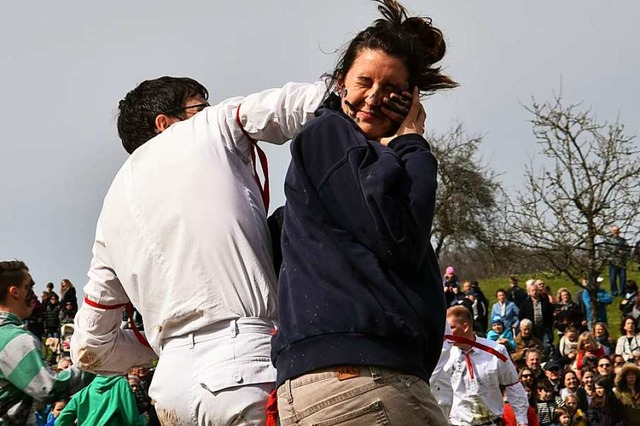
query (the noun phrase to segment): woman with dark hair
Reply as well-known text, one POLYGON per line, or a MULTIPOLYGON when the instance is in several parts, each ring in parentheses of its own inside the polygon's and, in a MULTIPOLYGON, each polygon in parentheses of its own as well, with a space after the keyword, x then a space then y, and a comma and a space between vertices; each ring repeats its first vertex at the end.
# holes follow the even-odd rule
POLYGON ((587 414, 587 421, 590 426, 625 426, 624 417, 621 403, 616 397, 612 390, 613 384, 611 380, 607 377, 602 377, 596 380, 595 387, 595 395, 590 404, 587 414))
POLYGON ((591 369, 587 368, 581 371, 581 385, 580 389, 584 391, 587 401, 587 408, 589 404, 590 405, 592 400, 595 395, 595 387, 596 373, 591 369))
POLYGON ((615 379, 616 388, 614 392, 616 396, 621 402, 624 408, 625 422, 625 426, 640 426, 640 367, 634 364, 629 363, 624 366, 617 375, 615 379))
POLYGON ((535 396, 536 380, 535 376, 534 371, 526 367, 519 370, 519 381, 523 386, 527 394, 528 400, 530 406, 535 407, 535 396))
POLYGON ((615 352, 615 354, 620 355, 624 358, 625 361, 628 361, 640 358, 640 333, 637 333, 635 320, 630 316, 628 316, 623 319, 620 330, 621 334, 617 341, 615 352))
POLYGON ((562 386, 563 386, 560 390, 560 397, 563 401, 569 395, 575 395, 579 402, 579 408, 586 412, 588 405, 587 396, 584 389, 580 387, 580 382, 575 372, 571 370, 566 370, 562 376, 562 386))
POLYGON ((279 278, 279 329, 272 342, 272 357, 277 369, 278 405, 282 425, 346 421, 356 417, 361 424, 383 423, 400 424, 447 424, 427 384, 441 352, 445 318, 445 305, 438 263, 430 243, 437 182, 437 163, 422 135, 426 114, 419 101, 420 94, 457 86, 435 66, 445 55, 444 37, 428 18, 408 17, 404 8, 394 0, 383 0, 378 7, 383 16, 358 34, 350 43, 330 77, 333 90, 312 121, 292 140, 292 161, 285 180, 286 205, 282 237, 283 263, 279 278))

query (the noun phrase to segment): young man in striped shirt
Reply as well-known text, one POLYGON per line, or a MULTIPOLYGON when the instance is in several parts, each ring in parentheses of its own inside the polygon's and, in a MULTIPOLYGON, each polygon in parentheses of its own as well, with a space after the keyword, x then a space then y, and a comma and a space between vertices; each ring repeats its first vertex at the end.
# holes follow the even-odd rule
POLYGON ((35 297, 33 290, 34 283, 26 265, 20 261, 0 261, 0 425, 30 425, 35 423, 34 408, 34 401, 54 401, 72 394, 91 382, 93 375, 82 372, 73 366, 57 374, 45 365, 40 349, 40 343, 35 336, 24 328, 22 321, 31 314, 35 297))

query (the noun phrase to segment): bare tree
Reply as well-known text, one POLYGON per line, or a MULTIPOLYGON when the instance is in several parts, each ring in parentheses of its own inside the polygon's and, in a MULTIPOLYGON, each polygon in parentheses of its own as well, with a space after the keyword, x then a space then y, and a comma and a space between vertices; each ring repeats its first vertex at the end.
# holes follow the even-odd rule
POLYGON ((466 247, 487 240, 491 234, 488 228, 489 219, 496 208, 496 196, 501 189, 495 174, 477 157, 478 149, 482 141, 482 137, 467 137, 462 125, 458 124, 455 128, 443 135, 432 135, 427 137, 434 153, 439 160, 438 179, 439 183, 433 229, 436 255, 440 256, 442 250, 466 247))
POLYGON ((589 292, 591 297, 592 315, 591 321, 595 321, 597 311, 595 281, 604 269, 606 261, 600 254, 599 247, 612 224, 616 224, 629 231, 637 228, 637 222, 640 217, 640 163, 638 147, 633 137, 625 134, 624 125, 617 120, 612 123, 599 123, 590 110, 581 110, 581 104, 564 105, 562 97, 558 95, 548 102, 540 103, 533 100, 532 105, 526 108, 532 115, 533 132, 543 155, 547 158, 537 170, 532 162, 526 169, 526 188, 518 193, 509 215, 509 227, 512 233, 511 240, 536 251, 546 258, 555 271, 589 292))

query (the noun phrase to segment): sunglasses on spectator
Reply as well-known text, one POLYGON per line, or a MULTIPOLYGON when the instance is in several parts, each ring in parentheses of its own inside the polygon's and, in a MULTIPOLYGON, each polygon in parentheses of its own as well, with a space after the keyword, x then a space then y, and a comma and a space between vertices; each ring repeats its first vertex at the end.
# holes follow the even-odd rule
POLYGON ((612 365, 609 363, 602 363, 597 366, 599 367, 609 367, 612 365))
POLYGON ((531 374, 524 374, 520 377, 526 378, 530 378, 534 376, 531 374))

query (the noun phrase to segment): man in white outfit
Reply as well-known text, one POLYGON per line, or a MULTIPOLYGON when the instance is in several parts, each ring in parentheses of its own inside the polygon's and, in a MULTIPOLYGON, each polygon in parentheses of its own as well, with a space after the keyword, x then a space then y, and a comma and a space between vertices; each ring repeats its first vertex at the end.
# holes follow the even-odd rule
POLYGON ((445 379, 449 380, 450 386, 442 386, 436 398, 444 404, 451 404, 449 420, 452 425, 465 426, 477 426, 502 425, 503 403, 502 388, 514 411, 519 426, 527 424, 527 394, 518 379, 518 375, 505 347, 493 341, 475 336, 473 332, 473 319, 468 309, 463 306, 454 306, 447 310, 447 321, 452 333, 444 336, 452 345, 448 355, 444 354, 446 361, 436 377, 432 376, 432 383, 438 383, 445 379), (450 392, 449 397, 444 393, 450 392))
POLYGON ((193 79, 166 77, 143 82, 119 103, 118 131, 126 150, 131 154, 115 177, 104 202, 97 226, 84 302, 76 317, 71 356, 79 368, 101 374, 120 374, 137 365, 144 365, 160 357, 149 393, 164 424, 264 424, 266 399, 274 386, 275 371, 270 361, 270 339, 276 317, 276 278, 272 264, 271 243, 266 220, 268 194, 256 174, 255 140, 282 143, 290 139, 313 114, 321 101, 326 87, 320 84, 290 84, 243 98, 233 98, 209 107, 207 90, 193 79), (120 330, 121 311, 131 303, 143 316, 146 339, 138 330, 120 330))

